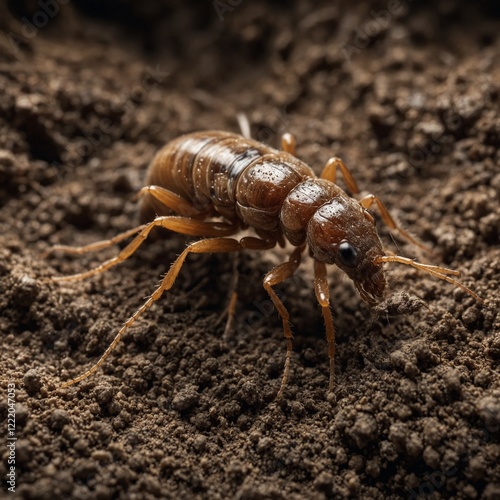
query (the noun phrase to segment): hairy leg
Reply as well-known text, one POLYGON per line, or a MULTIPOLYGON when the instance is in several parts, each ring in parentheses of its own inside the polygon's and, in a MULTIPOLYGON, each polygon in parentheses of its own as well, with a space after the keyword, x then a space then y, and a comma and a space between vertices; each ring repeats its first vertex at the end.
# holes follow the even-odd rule
POLYGON ((154 227, 161 227, 175 232, 194 236, 213 237, 219 237, 233 235, 237 229, 235 226, 226 223, 216 222, 206 222, 184 217, 172 216, 163 216, 155 218, 150 224, 143 225, 119 235, 111 240, 107 240, 84 247, 78 247, 71 253, 83 253, 87 251, 90 246, 103 248, 123 239, 129 236, 135 232, 140 232, 118 255, 106 261, 95 268, 88 271, 71 275, 52 278, 55 281, 74 281, 84 279, 106 271, 111 268, 127 259, 136 252, 139 247, 147 238, 149 234, 154 227))
POLYGON ((356 194, 360 192, 356 182, 353 176, 347 167, 340 158, 332 157, 327 162, 321 174, 320 178, 328 180, 336 184, 337 170, 340 170, 341 173, 348 189, 352 194, 356 194))
POLYGON ((400 236, 413 244, 417 246, 426 252, 432 254, 433 252, 426 246, 413 237, 405 230, 400 227, 395 221, 385 206, 380 199, 376 195, 370 194, 360 199, 359 203, 367 210, 375 203, 380 212, 382 219, 387 226, 391 229, 396 231, 400 236))
POLYGON ((274 291, 272 287, 291 277, 295 272, 299 266, 301 261, 301 255, 305 247, 301 246, 296 248, 291 255, 288 261, 275 267, 265 275, 263 284, 279 314, 282 320, 285 340, 286 338, 287 347, 284 372, 280 388, 277 397, 279 398, 283 395, 289 375, 292 349, 292 341, 293 337, 289 321, 289 314, 283 303, 274 291))
POLYGON ((334 386, 335 362, 335 332, 330 305, 330 299, 329 288, 327 278, 326 265, 323 263, 318 261, 314 261, 314 286, 317 299, 322 309, 322 313, 325 324, 326 333, 328 348, 328 353, 330 365, 329 391, 332 391, 334 386))

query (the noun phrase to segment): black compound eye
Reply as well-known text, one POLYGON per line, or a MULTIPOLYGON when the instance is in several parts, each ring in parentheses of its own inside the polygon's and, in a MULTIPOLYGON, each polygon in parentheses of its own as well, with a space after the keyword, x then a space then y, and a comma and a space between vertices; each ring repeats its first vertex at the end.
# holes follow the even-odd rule
POLYGON ((342 241, 338 247, 338 255, 340 262, 344 265, 348 267, 354 267, 357 262, 357 252, 355 248, 347 241, 342 241))

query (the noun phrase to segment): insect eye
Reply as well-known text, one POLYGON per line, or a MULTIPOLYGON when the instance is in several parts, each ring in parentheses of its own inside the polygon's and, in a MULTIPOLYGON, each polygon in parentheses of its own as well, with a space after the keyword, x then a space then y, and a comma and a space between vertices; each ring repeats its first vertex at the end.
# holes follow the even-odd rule
POLYGON ((348 267, 354 267, 357 262, 357 251, 348 241, 344 241, 339 244, 338 250, 338 255, 340 262, 344 265, 348 267))

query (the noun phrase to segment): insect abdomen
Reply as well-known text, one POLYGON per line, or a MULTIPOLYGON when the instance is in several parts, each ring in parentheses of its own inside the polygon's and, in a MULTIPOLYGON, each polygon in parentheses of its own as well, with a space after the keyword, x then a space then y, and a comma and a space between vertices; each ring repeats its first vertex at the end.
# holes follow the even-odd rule
MULTIPOLYGON (((234 184, 239 175, 254 159, 267 153, 270 148, 254 141, 249 141, 235 134, 218 131, 195 133, 182 136, 170 142, 158 152, 151 164, 147 178, 147 184, 161 186, 181 196, 200 210, 200 219, 218 213, 236 222, 234 194, 234 184)), ((148 195, 143 204, 142 219, 146 221, 156 214, 167 215, 172 214, 165 206, 148 195)))
MULTIPOLYGON (((147 184, 160 186, 174 192, 193 204, 200 212, 200 218, 221 215, 236 223, 242 223, 264 231, 273 231, 279 227, 279 211, 287 195, 297 184, 310 177, 314 177, 313 171, 302 162, 287 153, 278 151, 258 142, 235 134, 223 132, 203 132, 182 136, 169 143, 157 154, 152 163, 148 175, 147 184)), ((144 201, 142 216, 143 220, 150 220, 155 214, 166 215, 171 213, 165 206, 148 195, 144 201)))

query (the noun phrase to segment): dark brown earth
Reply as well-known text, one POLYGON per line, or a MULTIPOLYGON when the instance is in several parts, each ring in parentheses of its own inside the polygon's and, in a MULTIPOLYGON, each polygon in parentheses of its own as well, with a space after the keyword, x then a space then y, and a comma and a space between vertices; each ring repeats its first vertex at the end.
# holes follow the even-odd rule
MULTIPOLYGON (((220 1, 188 6, 181 1, 0 2, 0 297, 2 449, 0 467, 4 497, 8 486, 7 383, 15 384, 15 489, 20 499, 179 498, 298 499, 307 498, 500 498, 500 235, 500 107, 500 12, 497 2, 336 2, 220 1), (263 273, 284 258, 282 252, 249 253, 242 257, 236 328, 227 340, 217 320, 227 301, 232 265, 227 256, 190 257, 174 289, 133 327, 97 374, 70 389, 59 390, 60 383, 83 372, 102 354, 125 319, 139 307, 183 247, 182 237, 148 242, 129 261, 98 277, 75 283, 50 283, 48 277, 82 271, 115 254, 115 249, 73 258, 64 255, 42 256, 50 244, 89 244, 137 225, 137 206, 131 199, 143 182, 148 163, 163 143, 185 132, 209 129, 238 131, 235 116, 246 112, 255 138, 276 146, 284 130, 296 135, 299 155, 319 173, 328 156, 341 155, 363 188, 379 195, 404 226, 436 251, 431 261, 462 271, 462 281, 485 299, 485 306, 451 285, 400 265, 387 266, 391 286, 386 300, 373 311, 359 299, 350 282, 332 269, 330 282, 337 337, 335 392, 328 396, 328 361, 321 315, 314 298, 310 262, 294 280, 279 287, 291 314, 295 336, 292 374, 283 399, 275 402, 286 351, 280 323, 261 285, 263 273)), ((414 247, 397 241, 403 255, 425 259, 414 247)), ((378 224, 385 243, 396 251, 388 231, 378 224)))

